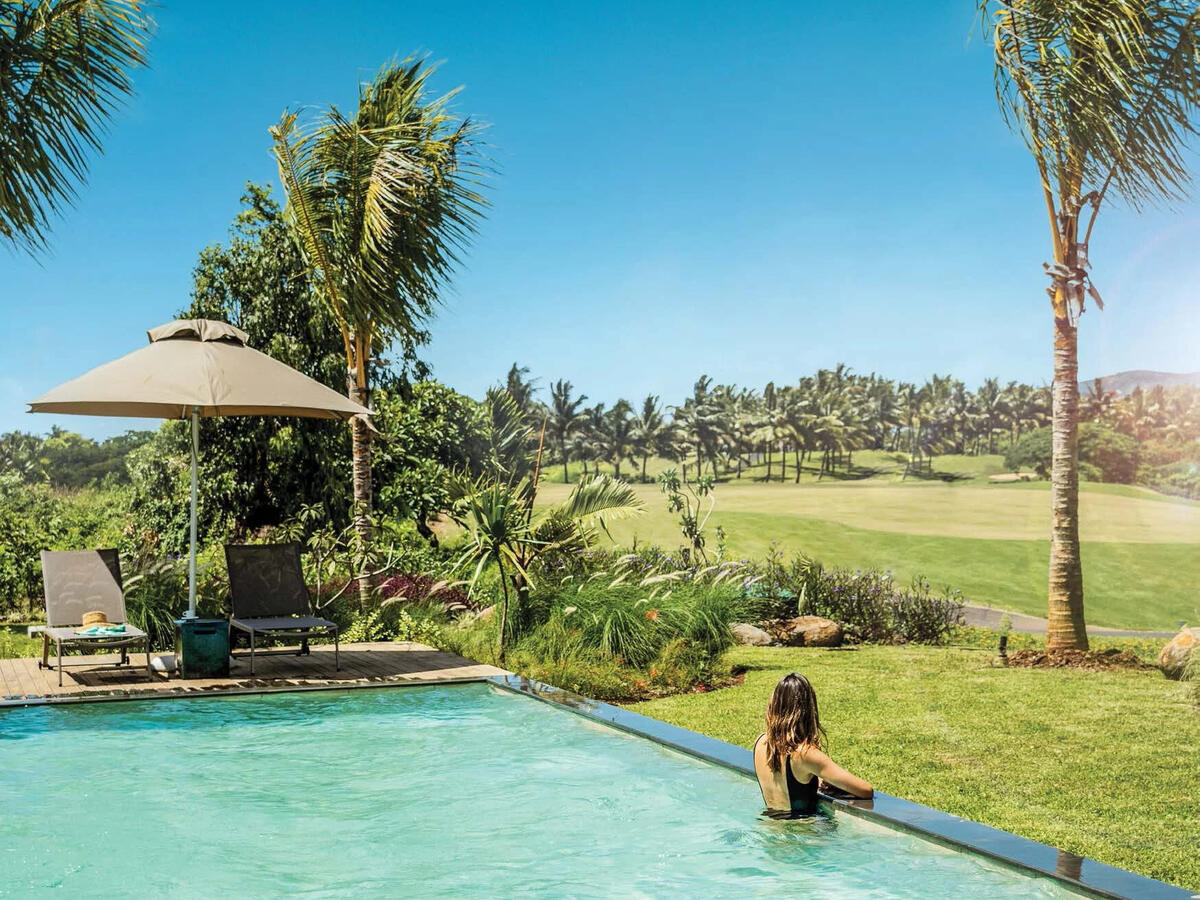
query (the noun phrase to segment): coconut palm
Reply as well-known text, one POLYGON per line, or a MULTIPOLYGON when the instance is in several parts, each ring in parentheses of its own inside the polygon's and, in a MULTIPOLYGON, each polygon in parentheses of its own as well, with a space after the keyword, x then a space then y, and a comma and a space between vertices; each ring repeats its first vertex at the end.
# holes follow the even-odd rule
MULTIPOLYGON (((486 205, 478 191, 483 173, 475 148, 476 124, 453 116, 448 107, 454 93, 432 97, 426 84, 432 70, 418 60, 386 65, 372 81, 360 86, 356 111, 348 119, 334 106, 303 128, 290 111, 269 131, 287 199, 287 214, 297 236, 311 284, 330 309, 341 331, 347 366, 348 395, 366 407, 370 402, 372 360, 395 340, 409 349, 427 339, 423 327, 486 205)), ((355 524, 363 557, 372 538, 371 429, 366 421, 355 420, 352 427, 355 524)), ((370 585, 364 576, 358 586, 365 603, 370 585)))
POLYGON ((1050 229, 1053 260, 1047 264, 1054 334, 1052 473, 1052 527, 1049 570, 1047 648, 1087 648, 1078 523, 1078 404, 1077 328, 1088 296, 1100 306, 1100 295, 1090 280, 1089 244, 1098 214, 1111 193, 1134 207, 1182 195, 1190 179, 1182 153, 1185 141, 1196 133, 1194 114, 1200 98, 1200 11, 1194 3, 1175 0, 982 0, 981 9, 993 11, 997 94, 1008 122, 1024 139, 1037 168, 1050 229))
POLYGON ((645 397, 641 410, 634 417, 632 425, 632 438, 636 455, 641 458, 641 480, 647 482, 647 465, 649 457, 653 455, 668 455, 672 428, 666 420, 657 394, 645 397))
POLYGON ((627 459, 632 461, 636 450, 633 431, 634 421, 631 416, 632 408, 627 400, 619 399, 616 404, 604 414, 600 435, 603 457, 613 466, 615 478, 621 479, 620 467, 622 462, 627 459))
POLYGON ((582 405, 587 399, 586 395, 573 396, 573 386, 571 382, 560 379, 551 385, 551 402, 548 412, 547 429, 559 452, 563 468, 563 482, 568 483, 569 440, 573 433, 579 430, 584 420, 582 405))
POLYGON ((51 218, 73 199, 77 186, 86 177, 89 154, 100 150, 105 121, 132 88, 130 71, 146 63, 145 46, 154 25, 142 0, 8 0, 0 5, 0 131, 0 236, 12 245, 32 251, 43 247, 51 218))

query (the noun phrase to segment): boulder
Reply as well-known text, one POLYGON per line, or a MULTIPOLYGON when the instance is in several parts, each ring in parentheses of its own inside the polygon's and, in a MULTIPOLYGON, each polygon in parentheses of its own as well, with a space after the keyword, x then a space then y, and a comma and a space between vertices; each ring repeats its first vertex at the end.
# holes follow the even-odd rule
POLYGON ((815 616, 801 616, 785 621, 783 629, 783 642, 789 646, 834 647, 841 645, 844 635, 842 625, 835 621, 815 616))
POLYGON ((748 646, 769 646, 775 642, 774 637, 762 628, 746 623, 735 623, 730 626, 736 644, 748 646))
POLYGON ((464 615, 459 618, 457 622, 457 627, 462 628, 466 628, 481 622, 489 622, 494 619, 497 613, 497 605, 493 605, 483 609, 477 613, 464 615))
POLYGON ((1183 629, 1163 647, 1158 658, 1158 666, 1168 678, 1179 680, 1183 677, 1190 661, 1200 645, 1200 627, 1183 628, 1183 629))

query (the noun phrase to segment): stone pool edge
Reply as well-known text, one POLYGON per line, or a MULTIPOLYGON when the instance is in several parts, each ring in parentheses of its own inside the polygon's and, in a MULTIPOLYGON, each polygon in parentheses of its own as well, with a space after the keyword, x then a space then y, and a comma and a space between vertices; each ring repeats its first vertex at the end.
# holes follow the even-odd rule
MULTIPOLYGON (((1039 842, 878 791, 871 801, 822 794, 822 798, 839 810, 907 831, 954 849, 964 849, 1021 870, 1052 879, 1067 886, 1095 896, 1120 900, 1200 900, 1200 894, 1088 858, 1080 857, 1039 842), (1059 866, 1064 862, 1077 869, 1078 876, 1065 873, 1059 866)), ((755 777, 750 750, 619 707, 598 701, 518 675, 498 675, 480 679, 502 689, 527 696, 737 772, 751 778, 755 777)))

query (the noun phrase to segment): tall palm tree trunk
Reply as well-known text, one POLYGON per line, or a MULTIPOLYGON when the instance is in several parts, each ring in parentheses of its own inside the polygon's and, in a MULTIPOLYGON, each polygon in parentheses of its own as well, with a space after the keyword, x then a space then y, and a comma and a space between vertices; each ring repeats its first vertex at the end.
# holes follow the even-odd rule
POLYGON ((565 439, 559 443, 560 451, 562 457, 563 473, 564 477, 563 480, 564 484, 569 484, 568 457, 565 439))
MULTIPOLYGON (((374 537, 371 516, 373 497, 371 471, 373 435, 368 424, 360 418, 352 421, 353 520, 359 543, 358 589, 360 610, 365 610, 370 605, 373 587, 367 553, 374 537)), ((351 373, 348 377, 348 394, 351 399, 369 409, 370 391, 351 373)))
MULTIPOLYGON (((1083 584, 1078 525, 1078 472, 1077 441, 1079 398, 1077 376, 1077 329, 1064 313, 1055 316, 1051 487, 1052 525, 1049 570, 1048 619, 1046 649, 1088 649, 1088 643, 1083 610, 1083 584)), ((1055 304, 1059 310, 1065 311, 1065 304, 1055 304)))
POLYGON ((772 458, 771 446, 770 442, 765 442, 766 468, 766 481, 768 484, 771 480, 772 458))

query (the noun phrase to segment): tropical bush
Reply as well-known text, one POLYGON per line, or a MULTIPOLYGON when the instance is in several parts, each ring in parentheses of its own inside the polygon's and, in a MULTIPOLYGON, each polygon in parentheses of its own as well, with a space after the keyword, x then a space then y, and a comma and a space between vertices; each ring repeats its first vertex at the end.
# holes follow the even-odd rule
MULTIPOLYGON (((1097 423, 1085 422, 1079 427, 1079 458, 1081 475, 1089 480, 1113 483, 1134 483, 1137 479, 1140 451, 1138 443, 1134 438, 1097 423)), ((1040 477, 1047 478, 1050 470, 1052 434, 1048 426, 1031 431, 1009 446, 1005 453, 1005 466, 1011 470, 1033 469, 1040 477)))
POLYGON ((399 602, 386 601, 379 606, 355 616, 340 635, 342 642, 410 641, 432 645, 442 644, 445 621, 444 609, 433 605, 405 605, 399 602))

